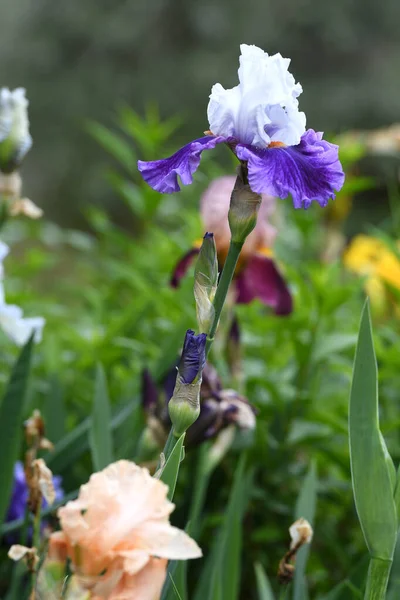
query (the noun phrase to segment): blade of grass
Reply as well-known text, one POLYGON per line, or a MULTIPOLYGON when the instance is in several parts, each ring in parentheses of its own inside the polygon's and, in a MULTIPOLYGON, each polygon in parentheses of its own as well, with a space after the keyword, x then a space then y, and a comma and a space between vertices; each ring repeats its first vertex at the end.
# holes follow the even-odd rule
MULTIPOLYGON (((305 478, 296 504, 295 515, 296 520, 302 517, 306 519, 313 528, 315 515, 317 492, 317 475, 315 463, 313 462, 310 467, 308 472, 305 478)), ((294 600, 304 600, 307 588, 305 576, 307 562, 310 550, 310 545, 306 544, 297 553, 295 573, 293 584, 293 596, 294 600)))
POLYGON ((392 561, 397 535, 397 518, 394 500, 394 467, 379 429, 378 398, 378 374, 372 334, 372 328, 368 302, 367 300, 362 313, 358 341, 356 350, 350 399, 349 418, 349 434, 351 467, 353 490, 357 512, 366 543, 372 557, 392 561))
POLYGON ((96 374, 94 398, 91 426, 89 433, 90 444, 94 469, 98 472, 113 462, 113 444, 112 435, 110 427, 111 417, 111 412, 108 394, 107 383, 103 367, 99 364, 96 370, 96 374))
POLYGON ((254 566, 256 578, 258 594, 258 600, 275 600, 275 599, 269 580, 261 563, 256 563, 254 566))
POLYGON ((22 350, 14 366, 0 406, 0 455, 1 459, 0 480, 0 524, 4 521, 12 489, 14 468, 15 462, 17 461, 20 447, 24 403, 31 363, 33 343, 33 335, 22 350))

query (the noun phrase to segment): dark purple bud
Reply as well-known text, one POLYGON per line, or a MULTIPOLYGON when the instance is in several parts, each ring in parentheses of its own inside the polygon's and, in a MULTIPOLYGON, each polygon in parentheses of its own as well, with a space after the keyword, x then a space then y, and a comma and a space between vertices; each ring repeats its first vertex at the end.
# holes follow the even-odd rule
POLYGON ((187 384, 191 384, 202 371, 205 364, 205 348, 207 335, 203 333, 196 335, 193 330, 188 329, 186 333, 183 349, 178 369, 179 375, 183 383, 187 384))
POLYGON ((176 265, 174 270, 170 281, 170 285, 176 289, 179 285, 182 278, 183 278, 190 267, 193 261, 200 251, 201 248, 193 247, 180 259, 176 265))
POLYGON ((158 390, 155 382, 147 368, 142 371, 141 392, 142 405, 145 412, 149 414, 154 413, 156 410, 158 402, 158 390))

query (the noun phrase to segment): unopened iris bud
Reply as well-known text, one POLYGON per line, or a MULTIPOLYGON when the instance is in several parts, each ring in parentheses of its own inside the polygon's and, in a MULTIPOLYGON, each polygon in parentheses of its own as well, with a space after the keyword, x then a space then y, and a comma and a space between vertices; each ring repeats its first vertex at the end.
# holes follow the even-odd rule
POLYGON ((201 376, 205 363, 205 356, 206 334, 202 333, 197 336, 194 331, 189 329, 186 333, 181 358, 178 367, 178 377, 186 384, 193 384, 199 377, 201 380, 201 376))
POLYGON ((256 224, 258 211, 261 204, 261 195, 252 191, 247 181, 247 177, 244 166, 240 166, 235 185, 231 196, 230 207, 228 215, 229 224, 233 242, 239 244, 243 244, 248 236, 254 228, 256 224))
POLYGON ((0 88, 0 171, 4 173, 11 173, 16 170, 29 150, 32 144, 32 139, 29 133, 29 123, 27 109, 28 105, 28 101, 25 95, 25 89, 18 88, 11 92, 8 88, 0 88))
POLYGON ((195 422, 199 415, 200 411, 200 390, 202 377, 202 373, 205 363, 205 349, 207 335, 203 333, 196 335, 193 330, 188 330, 186 334, 181 359, 178 367, 178 371, 173 395, 169 403, 169 413, 173 426, 175 435, 179 437, 195 422))
POLYGON ((195 273, 194 294, 196 302, 196 311, 199 330, 203 333, 208 333, 213 322, 215 312, 213 304, 218 282, 218 264, 216 247, 213 233, 206 233, 204 238, 196 264, 195 273))

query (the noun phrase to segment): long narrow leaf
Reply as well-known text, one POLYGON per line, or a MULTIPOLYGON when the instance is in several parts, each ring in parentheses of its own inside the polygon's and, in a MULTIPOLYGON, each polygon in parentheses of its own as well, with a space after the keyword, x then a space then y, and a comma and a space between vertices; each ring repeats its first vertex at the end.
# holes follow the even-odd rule
POLYGON ((256 578, 258 594, 258 600, 274 600, 274 596, 269 580, 261 563, 256 563, 254 566, 256 578))
POLYGON ((15 364, 0 407, 0 459, 1 463, 0 476, 0 523, 3 522, 12 489, 14 464, 18 458, 21 437, 23 412, 25 396, 30 369, 33 343, 33 335, 22 350, 15 364))
POLYGON ((244 457, 242 457, 236 470, 235 476, 225 517, 214 543, 203 571, 194 596, 194 600, 214 600, 222 593, 221 600, 235 600, 238 596, 240 583, 241 563, 242 521, 247 498, 244 492, 250 488, 250 479, 244 475, 244 457))
POLYGON ((171 500, 173 497, 175 490, 180 464, 182 460, 183 447, 183 443, 185 438, 185 432, 177 441, 163 469, 160 479, 169 486, 168 497, 171 500))
MULTIPOLYGON (((296 505, 295 514, 295 519, 304 518, 313 526, 315 515, 317 492, 317 474, 315 464, 312 463, 303 483, 296 505)), ((306 597, 307 589, 305 575, 307 562, 310 550, 309 544, 305 544, 298 552, 296 562, 295 575, 293 585, 293 596, 294 600, 302 600, 306 597)))
POLYGON ((245 459, 243 455, 235 472, 234 484, 231 493, 226 517, 224 525, 224 539, 222 565, 222 596, 223 600, 236 600, 239 594, 241 571, 242 528, 242 522, 245 506, 245 492, 250 486, 250 481, 244 476, 245 459))
POLYGON ((177 586, 176 586, 173 578, 171 574, 169 572, 169 578, 171 582, 172 587, 174 591, 175 597, 179 600, 183 600, 180 594, 179 593, 177 586))
POLYGON ((109 401, 106 377, 102 366, 98 364, 96 372, 95 390, 91 425, 90 432, 90 443, 94 468, 98 471, 109 465, 113 460, 113 443, 110 425, 111 421, 111 411, 109 401))
POLYGON ((379 428, 378 401, 378 379, 377 366, 373 343, 371 322, 368 303, 366 303, 362 314, 356 351, 350 400, 349 421, 350 453, 353 490, 358 516, 370 554, 377 558, 392 560, 397 536, 397 518, 394 500, 393 464, 388 453, 379 428))
POLYGON ((56 374, 52 374, 49 378, 49 390, 46 396, 43 409, 43 415, 46 426, 46 435, 53 444, 57 443, 65 434, 66 412, 65 407, 63 390, 56 374))

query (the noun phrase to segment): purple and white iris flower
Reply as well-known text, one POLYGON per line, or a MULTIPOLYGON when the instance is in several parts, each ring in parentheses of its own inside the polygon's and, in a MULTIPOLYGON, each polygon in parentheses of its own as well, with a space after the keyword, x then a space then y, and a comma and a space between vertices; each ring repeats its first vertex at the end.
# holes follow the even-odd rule
POLYGON ((344 181, 344 173, 338 157, 338 147, 322 139, 322 133, 305 129, 306 115, 298 110, 298 97, 302 91, 301 85, 295 81, 288 69, 290 61, 279 54, 271 56, 256 46, 242 44, 239 71, 239 86, 225 90, 219 82, 212 87, 208 109, 209 130, 205 136, 190 142, 169 158, 150 162, 138 161, 138 168, 146 182, 154 189, 163 193, 172 193, 180 190, 178 175, 183 185, 192 184, 193 176, 199 165, 202 151, 214 148, 217 144, 226 143, 240 161, 247 163, 248 181, 253 192, 286 198, 290 193, 295 208, 308 208, 314 199, 323 207, 335 196, 335 192, 340 190, 344 181))

